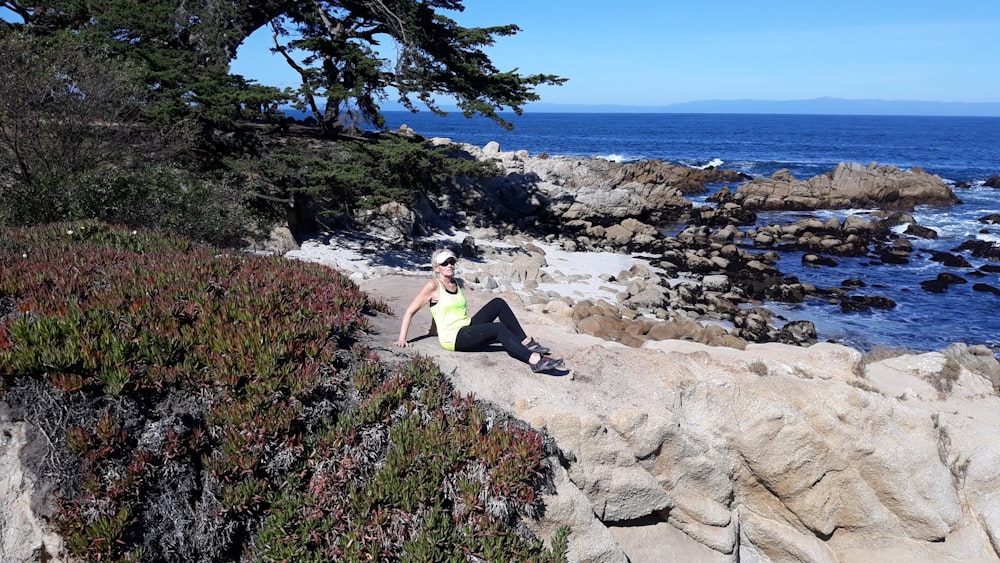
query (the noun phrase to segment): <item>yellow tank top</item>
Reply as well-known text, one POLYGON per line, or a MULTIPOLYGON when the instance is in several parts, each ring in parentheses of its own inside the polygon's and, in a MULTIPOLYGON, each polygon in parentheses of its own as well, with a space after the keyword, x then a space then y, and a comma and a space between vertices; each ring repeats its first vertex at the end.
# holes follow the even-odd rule
POLYGON ((436 325, 439 341, 442 347, 453 352, 455 348, 455 342, 458 330, 472 323, 467 313, 467 303, 459 286, 454 293, 448 292, 439 280, 434 280, 439 284, 438 301, 430 305, 431 313, 436 325))

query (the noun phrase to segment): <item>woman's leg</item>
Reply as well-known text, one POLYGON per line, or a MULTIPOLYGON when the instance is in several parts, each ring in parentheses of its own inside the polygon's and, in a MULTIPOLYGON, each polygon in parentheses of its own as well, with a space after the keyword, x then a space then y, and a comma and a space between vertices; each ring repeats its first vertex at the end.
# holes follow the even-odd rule
POLYGON ((471 317, 471 324, 474 325, 486 323, 491 323, 496 320, 499 320, 507 330, 521 342, 527 341, 527 336, 509 305, 501 298, 494 298, 481 309, 471 317))
POLYGON ((499 342, 505 351, 511 356, 521 361, 529 363, 532 353, 522 342, 523 338, 513 333, 503 324, 495 322, 487 322, 476 324, 471 324, 460 329, 457 334, 455 344, 455 351, 479 351, 485 346, 494 342, 499 342))

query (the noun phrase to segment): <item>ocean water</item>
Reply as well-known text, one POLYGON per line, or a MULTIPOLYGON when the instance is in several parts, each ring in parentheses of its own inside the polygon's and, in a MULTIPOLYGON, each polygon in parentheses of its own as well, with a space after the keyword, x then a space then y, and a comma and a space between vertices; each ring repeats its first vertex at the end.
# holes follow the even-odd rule
MULTIPOLYGON (((1000 173, 1000 117, 861 116, 726 114, 608 114, 530 113, 508 116, 516 128, 508 132, 485 118, 466 119, 457 113, 444 118, 427 113, 387 112, 390 129, 405 124, 427 137, 443 137, 480 146, 497 140, 503 150, 527 150, 531 155, 596 156, 625 161, 648 158, 692 166, 714 165, 766 177, 785 167, 800 180, 828 172, 840 162, 876 163, 904 168, 920 167, 952 184, 963 203, 952 207, 920 207, 913 214, 919 224, 939 231, 938 240, 911 238, 915 249, 908 265, 884 265, 871 258, 838 258, 837 267, 805 267, 798 252, 784 253, 778 267, 784 273, 821 287, 839 286, 844 279, 860 278, 869 286, 853 293, 889 296, 898 303, 895 309, 868 313, 841 313, 839 307, 820 300, 793 305, 777 303, 764 304, 782 318, 811 320, 816 324, 820 339, 840 341, 865 350, 879 344, 919 351, 938 350, 954 342, 987 345, 1000 350, 1000 296, 972 290, 973 283, 983 282, 1000 288, 1000 275, 972 276, 971 271, 988 262, 963 253, 974 269, 948 268, 930 260, 931 251, 950 251, 966 240, 976 239, 1000 242, 1000 226, 978 223, 980 216, 1000 212, 1000 190, 984 187, 983 181, 1000 173), (970 283, 952 286, 942 295, 921 290, 919 283, 947 270, 963 277, 970 283)), ((762 214, 761 223, 789 223, 808 214, 762 214)), ((865 210, 816 212, 817 218, 842 217, 865 210)))

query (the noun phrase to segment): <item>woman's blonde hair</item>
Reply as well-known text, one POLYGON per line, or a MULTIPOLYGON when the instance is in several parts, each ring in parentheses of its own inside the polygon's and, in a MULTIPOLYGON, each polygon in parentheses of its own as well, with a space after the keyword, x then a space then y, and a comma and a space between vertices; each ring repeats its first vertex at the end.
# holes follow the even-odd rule
POLYGON ((440 265, 449 258, 457 260, 457 257, 454 252, 449 249, 445 248, 441 248, 434 251, 432 255, 432 266, 438 266, 440 265))

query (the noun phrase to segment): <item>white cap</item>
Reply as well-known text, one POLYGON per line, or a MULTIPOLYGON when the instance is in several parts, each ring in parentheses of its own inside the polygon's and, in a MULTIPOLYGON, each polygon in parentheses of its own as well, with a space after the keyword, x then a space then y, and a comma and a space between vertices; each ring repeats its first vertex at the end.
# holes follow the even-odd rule
POLYGON ((432 264, 436 266, 440 265, 444 262, 449 259, 453 259, 457 260, 456 256, 451 250, 445 249, 441 249, 436 251, 435 251, 432 257, 432 264))

